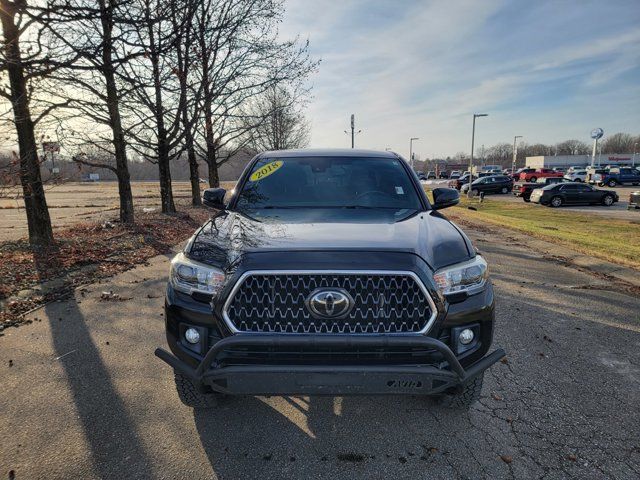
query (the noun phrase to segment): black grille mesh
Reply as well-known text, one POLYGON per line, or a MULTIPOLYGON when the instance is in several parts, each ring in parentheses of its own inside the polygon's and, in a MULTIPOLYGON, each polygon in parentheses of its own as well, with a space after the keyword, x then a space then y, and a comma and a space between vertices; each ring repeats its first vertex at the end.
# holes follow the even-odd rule
POLYGON ((238 330, 252 332, 279 333, 410 333, 422 330, 432 314, 426 295, 412 276, 405 274, 301 274, 287 273, 283 274, 252 274, 246 277, 228 306, 227 313, 229 319, 238 330), (354 307, 345 319, 319 319, 312 317, 304 302, 314 290, 324 287, 345 289, 354 300, 354 307))

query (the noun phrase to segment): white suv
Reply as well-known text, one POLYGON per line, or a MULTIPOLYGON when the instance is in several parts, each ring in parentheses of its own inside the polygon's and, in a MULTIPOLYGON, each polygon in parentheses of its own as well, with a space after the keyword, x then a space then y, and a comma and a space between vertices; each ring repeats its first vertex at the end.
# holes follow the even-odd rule
POLYGON ((576 182, 585 182, 587 173, 586 170, 575 170, 571 172, 564 175, 564 178, 571 181, 576 182))

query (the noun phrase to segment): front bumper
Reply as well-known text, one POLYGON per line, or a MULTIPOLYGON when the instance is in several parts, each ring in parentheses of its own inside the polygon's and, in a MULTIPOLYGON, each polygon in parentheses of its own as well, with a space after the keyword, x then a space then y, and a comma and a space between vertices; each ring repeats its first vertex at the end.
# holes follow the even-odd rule
POLYGON ((221 340, 211 347, 196 369, 163 349, 156 349, 155 354, 177 372, 186 376, 198 387, 208 386, 214 391, 227 394, 264 395, 315 395, 434 394, 453 389, 459 389, 504 357, 505 351, 498 349, 464 369, 449 347, 437 339, 423 336, 399 336, 305 335, 237 334, 221 340), (433 349, 441 355, 443 360, 435 365, 298 365, 221 365, 219 361, 225 351, 235 347, 299 348, 312 347, 351 348, 360 347, 419 347, 433 349))

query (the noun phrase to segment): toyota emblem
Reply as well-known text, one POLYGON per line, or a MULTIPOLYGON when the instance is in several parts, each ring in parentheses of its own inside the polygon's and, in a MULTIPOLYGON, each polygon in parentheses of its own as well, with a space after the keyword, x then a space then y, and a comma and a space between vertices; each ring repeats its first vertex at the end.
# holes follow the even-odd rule
POLYGON ((311 293, 306 302, 307 307, 313 316, 317 318, 337 318, 347 316, 355 304, 352 298, 344 289, 334 289, 322 288, 316 290, 311 293))

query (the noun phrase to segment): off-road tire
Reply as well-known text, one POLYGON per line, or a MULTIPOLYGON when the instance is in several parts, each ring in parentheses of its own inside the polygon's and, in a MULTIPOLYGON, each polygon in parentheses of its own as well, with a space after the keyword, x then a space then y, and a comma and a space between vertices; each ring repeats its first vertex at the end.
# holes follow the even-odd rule
POLYGON ((557 208, 562 206, 564 202, 563 201, 561 197, 557 196, 555 196, 549 201, 549 205, 553 208, 557 208), (556 202, 556 200, 559 200, 559 202, 556 202))
POLYGON ((457 394, 448 394, 438 397, 438 403, 443 406, 448 408, 467 409, 480 399, 483 385, 484 372, 467 383, 461 393, 457 394))
POLYGON ((202 392, 189 378, 179 373, 175 373, 175 382, 178 395, 184 405, 194 408, 201 408, 205 409, 209 408, 213 408, 217 406, 219 400, 223 395, 215 392, 207 393, 202 392))

